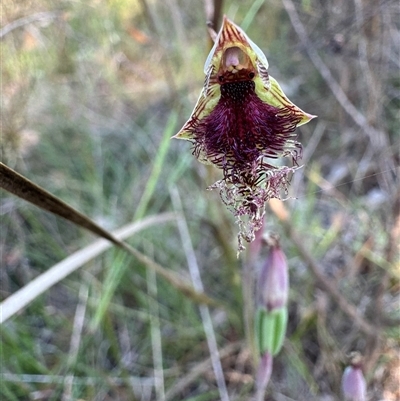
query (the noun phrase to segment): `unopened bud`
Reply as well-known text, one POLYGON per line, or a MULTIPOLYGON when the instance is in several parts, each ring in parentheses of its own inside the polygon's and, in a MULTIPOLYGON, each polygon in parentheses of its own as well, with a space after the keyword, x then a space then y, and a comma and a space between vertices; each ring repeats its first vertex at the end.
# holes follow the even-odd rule
POLYGON ((287 262, 284 254, 277 241, 275 240, 273 245, 271 245, 269 254, 265 263, 261 271, 259 282, 259 303, 268 311, 279 309, 286 305, 288 297, 289 283, 287 262))
POLYGON ((346 401, 366 401, 366 382, 364 378, 361 366, 361 356, 357 353, 353 358, 350 366, 346 367, 342 379, 342 390, 346 401))

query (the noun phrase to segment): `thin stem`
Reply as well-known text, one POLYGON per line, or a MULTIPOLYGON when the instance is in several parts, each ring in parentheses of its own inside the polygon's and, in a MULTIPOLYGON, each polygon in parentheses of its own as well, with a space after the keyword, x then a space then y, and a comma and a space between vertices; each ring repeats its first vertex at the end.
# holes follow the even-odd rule
POLYGON ((154 371, 155 390, 157 399, 157 401, 165 401, 164 377, 163 370, 162 346, 159 314, 159 306, 157 300, 157 285, 156 274, 154 270, 146 269, 148 293, 149 295, 149 311, 150 315, 151 337, 153 359, 154 371))
MULTIPOLYGON (((80 346, 82 336, 82 332, 86 313, 86 309, 88 297, 88 287, 86 283, 81 285, 79 295, 79 301, 76 310, 73 325, 73 331, 71 336, 70 347, 68 355, 67 367, 68 371, 73 365, 76 362, 80 346)), ((65 378, 64 385, 64 390, 62 398, 63 401, 68 401, 73 399, 73 387, 74 377, 73 373, 69 373, 65 378)))
MULTIPOLYGON (((199 268, 191 240, 190 234, 183 213, 182 204, 177 189, 173 188, 171 191, 171 197, 174 208, 179 214, 178 221, 178 227, 180 234, 183 247, 185 252, 193 286, 198 293, 204 292, 204 288, 202 282, 199 268)), ((225 381, 219 354, 217 343, 210 313, 208 306, 204 305, 200 305, 199 307, 202 320, 212 363, 213 368, 217 383, 221 401, 229 401, 229 397, 225 381)))
POLYGON ((254 300, 255 288, 254 284, 255 264, 255 260, 250 256, 251 249, 250 245, 246 255, 246 261, 243 266, 243 270, 242 274, 243 280, 242 286, 243 298, 243 316, 246 341, 251 353, 254 371, 259 362, 259 356, 255 340, 254 325, 254 314, 255 316, 254 300))

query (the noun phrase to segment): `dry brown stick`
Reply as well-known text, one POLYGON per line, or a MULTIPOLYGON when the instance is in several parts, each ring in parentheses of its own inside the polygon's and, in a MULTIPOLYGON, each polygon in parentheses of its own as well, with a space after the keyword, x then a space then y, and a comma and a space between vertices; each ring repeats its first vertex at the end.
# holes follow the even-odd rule
POLYGON ((281 201, 275 200, 271 200, 269 204, 271 209, 281 222, 286 234, 295 246, 301 257, 308 267, 310 271, 316 280, 316 284, 320 289, 329 293, 331 297, 335 300, 341 310, 353 320, 355 325, 357 325, 366 335, 373 337, 377 337, 380 335, 380 331, 369 323, 358 313, 357 308, 346 300, 334 285, 322 274, 317 262, 304 245, 304 242, 290 223, 289 214, 287 210, 283 208, 281 201))
POLYGON ((21 198, 41 208, 72 222, 73 223, 90 231, 93 233, 106 239, 119 246, 120 241, 108 232, 87 217, 70 206, 12 169, 0 162, 0 187, 20 198, 21 198))
POLYGON ((61 200, 7 166, 0 162, 0 187, 13 194, 43 209, 61 217, 81 227, 86 229, 99 236, 108 240, 129 253, 134 256, 149 268, 154 270, 177 289, 197 302, 212 305, 217 303, 205 294, 197 291, 190 285, 186 283, 172 272, 166 269, 143 254, 125 242, 121 241, 109 232, 98 225, 93 221, 61 200))
POLYGON ((208 26, 216 31, 218 31, 221 17, 223 2, 223 0, 204 0, 205 11, 206 15, 206 21, 208 26))

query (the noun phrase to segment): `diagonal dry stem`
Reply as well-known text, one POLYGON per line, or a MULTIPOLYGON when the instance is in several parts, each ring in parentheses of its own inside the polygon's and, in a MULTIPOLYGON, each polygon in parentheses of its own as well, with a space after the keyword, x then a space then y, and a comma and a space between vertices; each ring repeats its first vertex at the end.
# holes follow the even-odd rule
POLYGON ((373 337, 379 337, 380 331, 365 320, 359 313, 356 307, 347 301, 338 290, 336 286, 332 285, 328 279, 322 274, 317 262, 308 250, 304 245, 304 241, 296 231, 290 222, 288 210, 284 209, 282 205, 278 208, 276 204, 282 201, 276 200, 271 200, 270 203, 271 210, 276 214, 282 224, 286 234, 291 240, 296 247, 301 257, 307 265, 309 269, 316 281, 316 285, 321 289, 329 293, 331 297, 335 300, 341 310, 353 320, 354 324, 358 326, 366 335, 373 337))
MULTIPOLYGON (((204 361, 197 364, 188 372, 178 380, 175 383, 166 393, 166 401, 176 400, 178 395, 182 392, 187 388, 191 386, 199 377, 209 371, 212 367, 211 357, 204 361)), ((234 342, 226 346, 219 351, 219 355, 221 359, 225 358, 237 352, 240 348, 245 345, 241 342, 234 342)))
MULTIPOLYGON (((160 275, 177 289, 196 302, 208 304, 217 304, 212 299, 202 292, 197 291, 174 273, 155 262, 142 253, 121 240, 114 234, 102 228, 93 221, 64 202, 5 165, 0 162, 0 187, 13 194, 43 209, 66 219, 79 226, 88 230, 97 235, 106 239, 135 257, 143 263, 148 268, 153 269, 156 273, 160 275)), ((32 295, 31 287, 35 286, 39 293, 43 292, 38 286, 35 280, 25 287, 6 299, 0 306, 2 311, 0 318, 0 323, 2 323, 33 300, 32 295), (25 297, 21 301, 21 295, 25 297)), ((53 276, 51 283, 58 282, 59 278, 53 276)), ((49 277, 46 276, 45 284, 49 285, 49 277)), ((37 280, 42 279, 47 272, 37 278, 37 280)), ((61 274, 65 273, 64 269, 61 274)), ((50 288, 51 285, 45 288, 50 288)))
POLYGON ((294 4, 291 0, 282 0, 284 6, 288 14, 293 27, 297 34, 310 59, 343 109, 361 129, 365 131, 368 136, 375 153, 378 157, 383 180, 383 184, 386 191, 390 194, 392 189, 395 185, 395 181, 391 172, 394 174, 395 170, 395 166, 392 157, 387 154, 390 147, 387 137, 383 131, 375 128, 369 124, 367 119, 350 100, 340 85, 333 76, 330 70, 319 55, 309 38, 306 30, 300 19, 294 4))

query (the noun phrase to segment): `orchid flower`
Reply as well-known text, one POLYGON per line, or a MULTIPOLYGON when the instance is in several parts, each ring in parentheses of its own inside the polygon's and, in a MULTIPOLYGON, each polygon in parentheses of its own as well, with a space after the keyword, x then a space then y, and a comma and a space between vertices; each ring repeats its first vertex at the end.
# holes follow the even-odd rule
POLYGON ((243 239, 250 243, 254 238, 254 232, 260 228, 265 211, 265 203, 272 198, 279 198, 282 188, 286 193, 291 174, 297 169, 297 161, 301 156, 301 146, 296 140, 295 128, 306 123, 316 116, 306 113, 292 103, 285 95, 276 80, 268 74, 268 60, 259 47, 248 37, 244 31, 225 16, 222 27, 216 38, 215 43, 205 63, 204 70, 206 76, 204 86, 191 116, 174 138, 188 140, 193 144, 193 153, 200 162, 213 165, 222 170, 223 178, 212 185, 209 189, 219 189, 222 199, 235 216, 239 225, 239 251, 244 250, 243 239), (291 155, 295 167, 279 167, 272 165, 270 160, 291 155))

